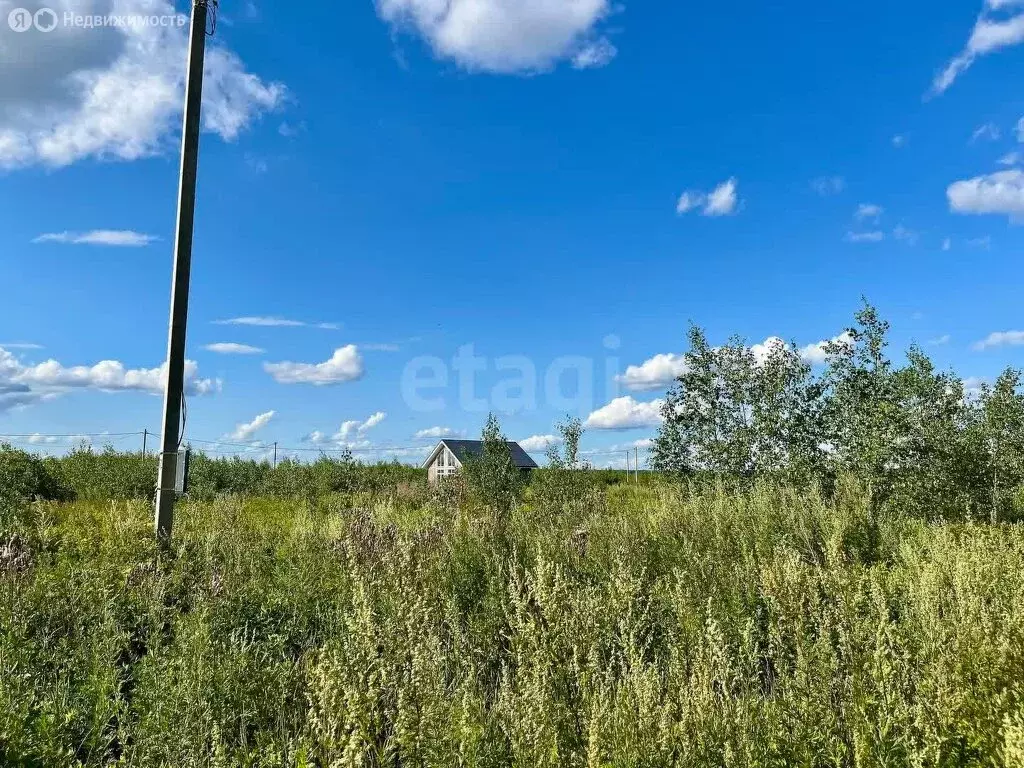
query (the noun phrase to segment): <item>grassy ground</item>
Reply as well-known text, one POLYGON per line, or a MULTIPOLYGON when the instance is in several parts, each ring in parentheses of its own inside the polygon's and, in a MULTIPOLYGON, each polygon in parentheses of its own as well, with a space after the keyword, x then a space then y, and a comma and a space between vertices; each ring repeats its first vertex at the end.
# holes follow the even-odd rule
POLYGON ((173 553, 161 556, 150 541, 150 510, 141 502, 40 504, 7 521, 0 547, 0 761, 3 765, 274 766, 547 766, 1024 765, 1024 527, 873 520, 857 492, 841 492, 833 505, 804 494, 762 490, 746 496, 712 492, 690 497, 658 487, 619 487, 574 500, 556 513, 525 505, 501 528, 487 515, 439 498, 419 507, 387 500, 358 511, 339 500, 314 503, 231 499, 180 506, 173 553))

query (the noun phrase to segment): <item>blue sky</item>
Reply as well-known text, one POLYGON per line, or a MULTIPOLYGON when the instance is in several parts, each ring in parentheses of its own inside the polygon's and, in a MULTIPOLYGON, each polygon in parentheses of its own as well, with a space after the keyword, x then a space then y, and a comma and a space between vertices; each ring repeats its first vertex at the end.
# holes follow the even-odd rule
MULTIPOLYGON (((1006 365, 1024 366, 1024 318, 1021 313, 1024 122, 1024 1, 932 3, 644 4, 598 0, 368 0, 291 6, 223 2, 207 68, 188 348, 193 369, 187 434, 191 439, 308 448, 353 445, 367 459, 386 446, 410 462, 430 429, 477 435, 489 408, 499 409, 509 438, 544 437, 567 411, 590 422, 584 445, 604 464, 656 431, 656 408, 694 320, 717 341, 737 332, 754 344, 775 335, 807 347, 842 332, 864 294, 891 320, 896 352, 918 340, 939 364, 967 378, 991 379, 1006 365), (427 410, 409 398, 410 382, 443 371, 448 383, 425 390, 444 407, 427 410), (534 368, 535 398, 510 385, 534 368), (544 380, 559 367, 573 370, 552 393, 544 380), (483 365, 468 393, 458 369, 483 365), (592 372, 593 388, 574 386, 580 370, 592 372)), ((132 433, 159 427, 173 236, 185 29, 137 23, 86 27, 69 16, 169 15, 185 9, 166 0, 63 0, 49 3, 62 23, 52 32, 11 30, 4 22, 16 6, 38 11, 40 2, 0 0, 0 296, 0 434, 132 433)), ((64 438, 34 446, 61 451, 64 438)))

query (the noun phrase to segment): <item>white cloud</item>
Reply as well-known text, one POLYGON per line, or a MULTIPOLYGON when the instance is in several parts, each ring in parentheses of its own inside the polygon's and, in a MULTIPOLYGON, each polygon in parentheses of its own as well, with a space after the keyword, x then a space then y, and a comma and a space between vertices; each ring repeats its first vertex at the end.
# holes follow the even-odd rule
POLYGON ((704 215, 711 216, 720 216, 732 214, 736 209, 738 200, 736 190, 738 181, 734 178, 729 178, 709 194, 707 204, 704 211, 704 215))
POLYGON ((123 247, 144 247, 159 239, 157 236, 126 230, 95 230, 83 233, 64 232, 60 233, 49 233, 38 236, 32 242, 38 244, 43 243, 78 244, 123 247))
POLYGON ((353 420, 344 422, 337 433, 331 438, 337 442, 341 442, 346 441, 353 437, 362 437, 367 432, 378 425, 385 419, 387 414, 379 411, 375 413, 364 421, 353 420))
POLYGON ((738 204, 737 190, 738 182, 734 176, 718 185, 715 189, 708 193, 697 190, 690 190, 683 193, 677 202, 676 211, 680 216, 703 206, 702 215, 712 217, 729 215, 735 212, 738 204))
POLYGON ((26 350, 40 350, 45 348, 43 346, 35 343, 21 342, 0 342, 0 348, 26 350))
POLYGON ((1023 156, 1021 152, 1016 150, 1008 153, 999 158, 998 163, 1005 166, 1012 166, 1020 164, 1023 156))
POLYGON ((968 377, 963 380, 962 384, 965 396, 971 398, 977 397, 981 395, 983 387, 988 385, 987 380, 981 377, 968 377))
POLYGON ((662 420, 661 411, 664 401, 660 399, 649 402, 640 402, 629 396, 625 396, 614 399, 606 405, 590 414, 584 423, 587 428, 602 430, 616 430, 656 426, 660 424, 662 420))
POLYGON ((550 435, 536 435, 517 441, 523 450, 529 453, 538 453, 546 451, 550 446, 555 445, 561 442, 561 438, 557 436, 548 434, 550 435))
POLYGON ((679 198, 676 209, 678 214, 684 214, 704 205, 707 198, 704 193, 697 191, 685 191, 679 198))
MULTIPOLYGON (((936 95, 942 94, 954 83, 957 78, 971 66, 977 58, 1020 43, 1024 41, 1024 14, 1003 18, 994 18, 984 11, 977 21, 965 47, 934 79, 931 94, 936 95)), ((990 1, 987 5, 989 9, 996 10, 1009 7, 1013 4, 1007 0, 999 0, 994 4, 990 1)))
POLYGON ((613 10, 610 0, 424 0, 377 0, 377 10, 381 18, 397 29, 414 29, 429 43, 437 57, 454 61, 468 70, 498 73, 523 73, 545 71, 564 59, 578 67, 605 65, 615 54, 615 48, 598 31, 599 23, 613 10))
MULTIPOLYGON (((188 29, 175 25, 131 24, 88 29, 60 24, 50 33, 6 34, 0 54, 4 75, 0 80, 0 169, 40 164, 58 168, 86 158, 129 161, 173 150, 182 112, 188 29)), ((248 72, 236 54, 213 42, 208 48, 205 70, 203 127, 230 142, 263 112, 280 107, 287 91, 281 83, 268 83, 248 72)), ((61 20, 65 13, 100 15, 171 16, 177 11, 172 0, 92 0, 84 8, 80 0, 49 0, 45 3, 61 20)), ((34 11, 42 5, 41 0, 0 0, 0 18, 5 18, 16 5, 34 11)))
POLYGON ((1016 218, 1024 214, 1024 171, 1016 169, 996 172, 966 180, 954 182, 946 191, 951 211, 963 214, 1003 214, 1016 218))
POLYGON ((339 330, 342 326, 337 323, 327 322, 311 323, 303 321, 272 316, 245 316, 212 321, 215 325, 222 325, 256 327, 312 327, 323 330, 339 330))
POLYGON ((919 242, 920 236, 918 232, 909 229, 901 224, 894 228, 892 235, 898 241, 904 242, 911 246, 915 245, 919 242))
POLYGON ((34 445, 51 445, 60 442, 61 438, 52 436, 43 435, 39 433, 31 434, 27 439, 27 442, 34 445))
POLYGON ((295 384, 302 383, 320 386, 348 382, 360 379, 364 373, 364 363, 356 345, 348 345, 336 350, 330 359, 322 363, 315 364, 291 362, 265 363, 264 368, 277 382, 285 384, 295 384))
POLYGON ((906 146, 908 142, 908 137, 904 135, 897 134, 892 137, 891 142, 894 147, 898 149, 902 148, 906 146))
POLYGON ((884 233, 880 231, 869 231, 857 233, 853 232, 848 232, 846 238, 848 242, 855 243, 876 243, 884 240, 884 233))
POLYGON ((236 441, 247 441, 257 432, 266 426, 275 416, 276 412, 272 410, 255 416, 251 422, 238 424, 233 432, 232 431, 226 438, 236 441))
POLYGON ((1021 117, 1016 125, 1015 130, 1016 137, 1018 141, 1024 143, 1024 117, 1021 117))
POLYGON ((842 176, 823 176, 815 179, 811 181, 811 188, 818 194, 823 197, 839 194, 845 189, 846 182, 842 176))
POLYGON ((266 351, 261 348, 244 344, 236 343, 213 343, 202 347, 207 351, 222 354, 247 355, 261 354, 266 351))
POLYGON ((610 63, 618 53, 617 49, 607 38, 601 38, 588 44, 574 55, 572 59, 572 64, 575 69, 587 69, 604 67, 610 63))
POLYGON ((965 240, 968 247, 987 250, 991 248, 992 240, 991 236, 984 236, 965 240))
POLYGON ((400 347, 398 344, 390 343, 372 343, 368 344, 360 344, 361 348, 367 351, 388 352, 396 352, 400 351, 400 347))
MULTIPOLYGON (((674 380, 685 372, 687 368, 685 354, 662 353, 654 356, 638 366, 629 366, 625 373, 616 377, 616 381, 632 391, 649 391, 667 388, 673 384, 674 380)), ((788 346, 784 340, 776 336, 769 336, 762 342, 752 344, 749 349, 758 365, 762 365, 774 351, 788 346)), ((801 359, 812 364, 826 362, 825 346, 830 342, 826 340, 808 345, 798 350, 801 359)), ((847 331, 831 340, 833 342, 852 343, 852 338, 847 331)))
POLYGON ((1002 346, 1015 346, 1024 345, 1024 331, 1016 330, 1011 331, 993 332, 985 339, 975 343, 972 348, 979 351, 1002 346))
POLYGON ((875 204, 866 204, 862 203, 858 207, 853 217, 858 221, 864 221, 866 220, 877 221, 884 211, 882 206, 875 204))
POLYGON ((325 433, 318 431, 314 431, 302 438, 302 442, 307 442, 319 445, 320 444, 324 444, 329 442, 329 438, 325 433))
POLYGON ((828 356, 826 349, 829 344, 840 343, 848 346, 853 344, 853 336, 847 331, 829 340, 825 340, 802 347, 799 351, 800 356, 803 361, 812 364, 823 364, 827 362, 828 356))
POLYGON ((242 317, 213 321, 214 324, 221 325, 247 326, 260 327, 303 327, 307 325, 305 322, 275 317, 263 316, 253 316, 249 317, 242 317))
POLYGON ((947 237, 943 241, 941 246, 943 251, 947 251, 951 250, 952 243, 951 238, 947 237))
POLYGON ((1001 136, 1001 131, 998 126, 991 122, 979 126, 972 134, 971 141, 973 143, 980 140, 997 141, 1001 136))
MULTIPOLYGON (((79 366, 67 367, 52 359, 36 365, 23 364, 9 351, 0 346, 0 411, 15 405, 25 405, 59 396, 75 390, 97 390, 107 392, 136 391, 163 395, 166 377, 166 365, 151 369, 128 369, 119 361, 102 361, 91 366, 79 366)), ((187 395, 205 395, 220 391, 222 383, 219 379, 198 379, 198 365, 190 360, 185 363, 185 389, 187 395)))
POLYGON ((780 337, 772 336, 767 338, 764 342, 752 344, 749 349, 758 365, 763 365, 775 351, 784 349, 787 345, 780 337))
POLYGON ((931 346, 942 346, 947 344, 951 341, 952 337, 948 334, 944 334, 944 335, 931 339, 927 343, 931 346))
POLYGON ((414 437, 418 439, 439 439, 462 436, 464 433, 448 427, 438 426, 420 430, 416 432, 414 437))
POLYGON ((617 381, 633 391, 648 391, 664 388, 672 384, 674 380, 686 370, 685 356, 668 353, 655 355, 638 366, 628 366, 625 373, 615 377, 617 381))

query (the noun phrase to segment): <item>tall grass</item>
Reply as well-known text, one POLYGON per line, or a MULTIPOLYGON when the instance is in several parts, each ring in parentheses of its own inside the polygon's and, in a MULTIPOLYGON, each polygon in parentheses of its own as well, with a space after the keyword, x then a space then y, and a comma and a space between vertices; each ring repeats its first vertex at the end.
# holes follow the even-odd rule
POLYGON ((6 517, 0 543, 0 762, 6 765, 273 766, 781 766, 1024 765, 1024 528, 1015 525, 939 524, 874 517, 864 493, 845 485, 827 503, 812 493, 760 487, 744 494, 711 488, 691 493, 650 484, 604 488, 555 511, 528 497, 502 525, 451 491, 420 503, 391 496, 355 510, 344 497, 289 501, 229 498, 183 504, 177 518, 173 551, 162 555, 151 541, 149 507, 143 502, 36 503, 6 517))

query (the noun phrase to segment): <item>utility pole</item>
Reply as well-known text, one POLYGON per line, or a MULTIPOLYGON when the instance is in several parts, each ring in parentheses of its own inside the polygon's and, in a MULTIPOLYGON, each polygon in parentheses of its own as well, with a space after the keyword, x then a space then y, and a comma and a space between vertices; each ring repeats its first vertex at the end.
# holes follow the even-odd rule
POLYGON ((636 445, 634 448, 634 472, 636 484, 639 484, 639 479, 638 448, 636 445))
POLYGON ((276 440, 274 443, 273 464, 273 468, 276 469, 277 461, 277 452, 278 444, 276 440))
POLYGON ((143 438, 142 454, 144 459, 146 457, 147 447, 148 429, 144 429, 143 438))
POLYGON ((625 453, 626 459, 626 481, 628 484, 630 472, 630 459, 629 452, 628 449, 625 453))
POLYGON ((163 543, 169 543, 172 533, 177 455, 180 444, 180 420, 183 401, 186 334, 196 190, 205 45, 209 0, 193 0, 189 41, 178 200, 167 359, 167 373, 154 522, 156 535, 163 543))

